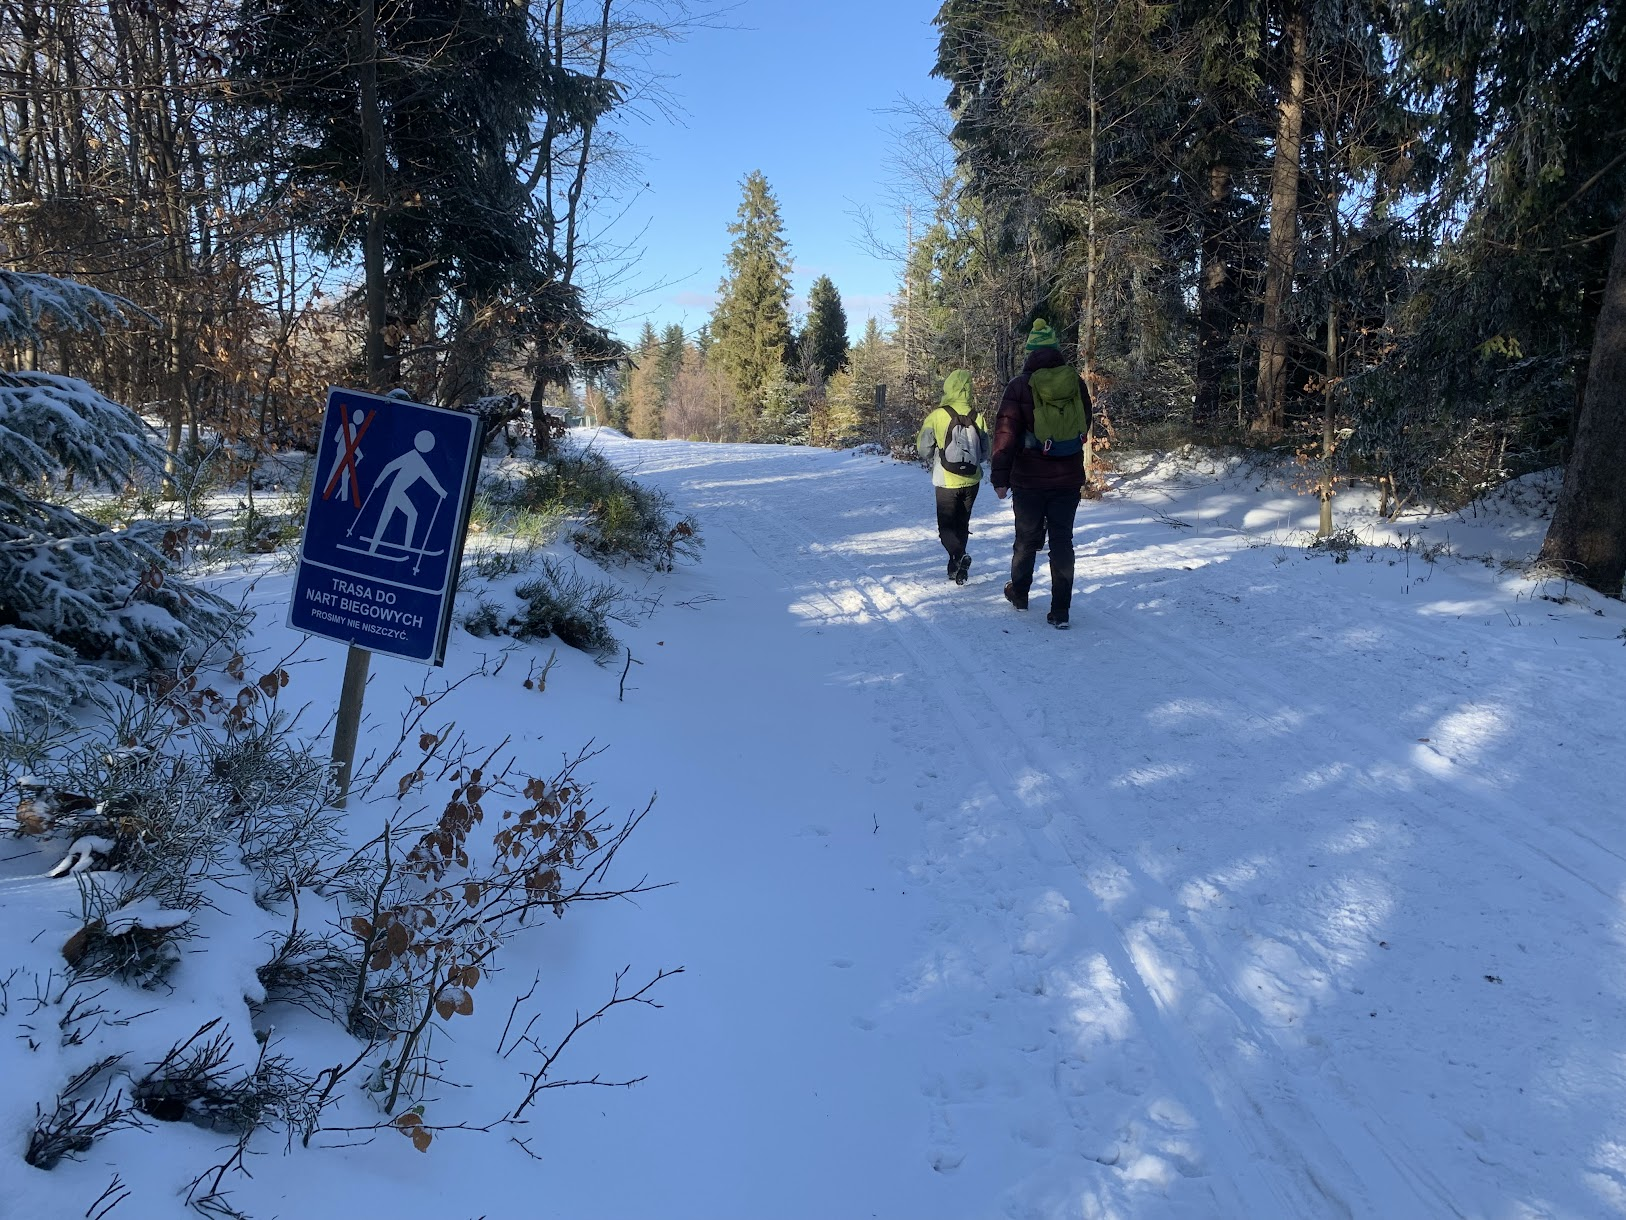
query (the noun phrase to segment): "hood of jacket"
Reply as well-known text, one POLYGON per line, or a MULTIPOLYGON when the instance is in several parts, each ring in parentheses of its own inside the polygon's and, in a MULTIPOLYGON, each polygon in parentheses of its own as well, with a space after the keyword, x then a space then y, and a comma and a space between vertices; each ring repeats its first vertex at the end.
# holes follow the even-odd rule
POLYGON ((968 415, 972 413, 971 397, 972 387, 972 377, 968 370, 958 369, 947 375, 939 405, 947 408, 960 415, 968 415))

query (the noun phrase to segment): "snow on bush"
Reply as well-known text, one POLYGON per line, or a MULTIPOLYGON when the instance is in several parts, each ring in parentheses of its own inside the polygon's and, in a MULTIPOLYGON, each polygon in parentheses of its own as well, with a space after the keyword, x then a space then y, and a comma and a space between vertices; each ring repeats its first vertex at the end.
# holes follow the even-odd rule
POLYGON ((576 523, 569 540, 577 550, 605 563, 631 563, 670 572, 678 561, 697 559, 702 543, 694 517, 677 515, 665 493, 631 480, 602 455, 591 450, 567 449, 562 445, 520 473, 492 481, 483 498, 488 521, 501 526, 517 517, 556 521, 568 519, 576 523))
POLYGON ((570 556, 544 554, 542 548, 564 535, 575 552, 606 570, 629 564, 669 573, 679 561, 697 560, 703 543, 694 517, 677 515, 666 495, 630 479, 599 453, 568 448, 562 441, 541 459, 487 480, 476 502, 476 529, 501 533, 507 545, 474 544, 468 552, 463 593, 471 595, 460 618, 464 628, 481 637, 505 635, 522 639, 555 638, 602 661, 621 649, 610 622, 637 622, 640 602, 610 580, 583 571, 570 556))
MULTIPOLYGON (((16 739, 0 775, 17 800, 0 825, 14 841, 6 855, 11 895, 31 894, 30 904, 5 910, 20 948, 0 988, 0 1068, 9 1085, 0 1102, 0 1138, 39 1170, 80 1155, 111 1132, 181 1121, 232 1137, 221 1161, 197 1165, 188 1201, 201 1211, 235 1215, 224 1199, 258 1132, 281 1132, 284 1148, 330 1131, 340 1143, 396 1131, 426 1151, 437 1134, 433 1089, 448 1082, 430 1044, 441 1026, 474 1013, 479 984, 502 967, 502 950, 543 916, 561 917, 572 904, 640 893, 647 883, 613 884, 608 877, 617 852, 651 807, 615 819, 593 804, 581 754, 549 777, 524 773, 497 748, 475 747, 452 725, 425 728, 448 688, 414 698, 393 746, 360 767, 347 812, 330 805, 330 764, 295 735, 283 701, 292 676, 282 663, 255 676, 239 654, 218 671, 190 669, 104 705, 101 726, 72 737, 16 739), (284 1041, 277 1033, 296 1010, 329 1021, 353 1040, 343 1062, 331 1062, 332 1038, 284 1041)), ((534 1017, 506 1049, 517 1066, 511 1096, 487 1098, 488 1127, 515 1124, 544 1091, 569 1082, 549 1075, 557 1054, 530 1034, 534 1017)), ((604 1005, 641 1002, 660 976, 604 1005)))

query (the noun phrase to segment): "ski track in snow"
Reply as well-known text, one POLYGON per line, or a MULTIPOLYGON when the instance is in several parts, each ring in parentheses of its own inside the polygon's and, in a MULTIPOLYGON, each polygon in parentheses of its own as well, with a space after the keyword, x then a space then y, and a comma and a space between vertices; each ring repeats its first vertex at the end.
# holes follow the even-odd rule
MULTIPOLYGON (((1085 861, 1102 853, 1077 830, 1062 830, 1069 812, 1087 815, 1091 802, 1056 791, 1026 734, 1032 713, 978 674, 970 675, 982 700, 999 711, 994 732, 979 731, 974 711, 966 707, 963 696, 934 671, 933 657, 954 655, 957 643, 931 619, 915 613, 906 603, 907 589, 895 589, 891 580, 875 581, 860 573, 844 572, 836 579, 851 581, 874 612, 898 631, 920 671, 931 676, 936 697, 952 717, 955 736, 970 743, 982 773, 1001 777, 990 793, 1005 817, 1026 829, 1029 849, 1038 866, 1051 865, 1065 890, 1064 909, 1080 918, 1090 943, 1100 948, 1111 975, 1091 982, 1133 1016, 1132 1033, 1149 1042, 1166 1075, 1176 1082, 1197 1082, 1177 1098, 1177 1109, 1147 1116, 1177 1129, 1192 1123, 1209 1134, 1226 1164, 1274 1157, 1298 1161, 1292 1148, 1276 1148, 1278 1131, 1259 1127, 1264 1115, 1263 1103, 1248 1095, 1245 1106, 1224 1111, 1203 1082, 1221 1074, 1200 1043, 1190 1046, 1176 1027, 1179 1017, 1164 963, 1158 961, 1142 930, 1112 924, 1095 894, 1078 892, 1089 884, 1085 861), (1230 1137, 1230 1124, 1241 1124, 1247 1151, 1238 1151, 1230 1137), (917 638, 924 632, 933 638, 924 647, 917 638)), ((1317 1176, 1314 1164, 1304 1161, 1287 1166, 1298 1181, 1280 1189, 1263 1189, 1249 1174, 1219 1185, 1216 1195, 1204 1204, 1229 1215, 1261 1215, 1333 1207, 1341 1214, 1354 1214, 1317 1176)), ((1162 1170, 1161 1158, 1189 1177, 1206 1176, 1205 1168, 1175 1139, 1163 1146, 1164 1158, 1140 1150, 1129 1171, 1162 1170)), ((1187 962, 1197 972, 1196 985, 1223 992, 1212 962, 1187 962)), ((828 560, 834 555, 803 535, 795 549, 828 560)), ((1321 1160, 1349 1145, 1349 1132, 1340 1139, 1322 1138, 1321 1160)), ((1096 1160, 1116 1166, 1124 1156, 1117 1145, 1096 1160)), ((785 518, 757 518, 771 536, 785 518)), ((1301 1124, 1315 1121, 1303 1107, 1294 1116, 1301 1124)), ((951 1144, 938 1157, 951 1160, 960 1154, 951 1144)), ((1020 990, 1044 996, 1043 985, 1020 990)), ((1148 880, 1141 872, 1134 880, 1143 887, 1148 880)), ((1414 1170, 1426 1182, 1427 1171, 1414 1170)))
MULTIPOLYGON (((960 590, 943 579, 924 477, 879 461, 679 447, 619 442, 607 452, 738 536, 824 630, 860 625, 855 671, 904 674, 880 687, 877 721, 941 761, 921 778, 922 850, 902 867, 934 888, 945 911, 919 964, 898 979, 904 997, 958 985, 965 996, 923 1081, 932 1169, 955 1174, 1001 1139, 1033 1152, 1025 1179, 995 1183, 1002 1215, 1313 1217, 1595 1215, 1580 1184, 1530 1180, 1517 1147, 1558 1108, 1514 1083, 1530 1064, 1475 1057, 1527 1049, 1559 1073, 1576 1071, 1558 1042, 1578 1002, 1618 1037, 1619 970, 1601 951, 1619 946, 1621 856, 1596 835, 1504 791, 1524 759, 1566 732, 1607 753, 1611 734, 1559 710, 1568 690, 1524 635, 1505 645, 1480 606, 1470 627, 1396 603, 1439 576, 1417 559, 1372 564, 1372 597, 1319 557, 1320 603, 1288 608, 1257 556, 1217 536, 1148 543, 1146 505, 1119 498, 1081 505, 1073 632, 1062 636, 1041 622, 1048 580, 1042 555, 1032 611, 1017 615, 999 597, 1011 541, 1008 510, 985 488, 974 519, 974 581, 960 590), (1553 1042, 1523 1049, 1497 1039, 1497 1014, 1472 1008, 1515 989, 1553 1042), (1576 948, 1518 942, 1530 900, 1574 927, 1576 948), (1051 1097, 1021 1096, 1029 1059, 1043 1059, 1051 1097), (1257 589, 1207 576, 1252 560, 1257 589), (1400 980, 1367 987, 1354 980, 1400 962, 1400 980), (1433 1085, 1460 1065, 1466 1082, 1445 1096, 1433 1085), (1412 673, 1362 673, 1385 660, 1413 664, 1412 673), (1575 982, 1589 976, 1605 986, 1581 1000, 1575 982)), ((1567 789, 1618 806, 1618 757, 1602 786, 1549 767, 1567 789)), ((1596 1089, 1623 1084, 1619 1044, 1599 1048, 1596 1089)), ((1611 1133, 1597 1131, 1598 1160, 1610 1160, 1611 1133)))
MULTIPOLYGON (((398 1142, 329 1134, 289 1156, 268 1137, 232 1195, 252 1217, 425 1214, 531 1220, 1585 1220, 1626 1215, 1626 750, 1626 610, 1458 558, 1430 564, 1422 550, 1530 552, 1540 541, 1527 516, 1412 522, 1413 546, 1305 557, 1316 505, 1246 471, 1137 458, 1112 495, 1080 506, 1072 631, 1047 628, 1048 575, 1042 555, 1030 612, 1017 614, 1001 598, 1012 538, 1010 509, 985 487, 975 507, 971 583, 947 581, 925 471, 876 456, 802 449, 632 441, 604 432, 590 443, 700 519, 708 557, 666 577, 623 568, 605 578, 663 603, 644 624, 622 623, 626 674, 560 647, 546 695, 519 685, 548 649, 454 634, 446 679, 509 650, 515 663, 448 696, 444 715, 476 739, 508 735, 528 768, 602 741, 590 774, 608 808, 661 801, 626 849, 628 873, 676 885, 539 928, 482 988, 478 1013, 446 1031, 447 1082, 425 1100, 445 1130, 427 1157, 398 1142), (637 979, 680 964, 657 1013, 620 1013, 577 1041, 572 1072, 649 1078, 636 1089, 562 1089, 529 1112, 524 1144, 449 1129, 509 1103, 519 1067, 491 1051, 512 1002, 537 977, 536 1028, 563 1029, 623 962, 637 979)), ((82 1161, 0 1182, 0 1220, 81 1215, 116 1171, 135 1193, 114 1220, 181 1217, 187 1181, 221 1156, 214 1133, 171 1124, 107 1136, 82 1161)), ((50 972, 77 905, 15 858, 0 878, 0 908, 41 928, 13 959, 50 972)), ((16 1050, 7 1129, 24 1133, 67 1058, 16 1050)), ((277 1043, 336 1062, 354 1053, 342 1032, 293 1012, 275 1013, 277 1043)), ((368 714, 385 732, 424 677, 415 665, 378 660, 368 714)), ((285 574, 259 586, 258 645, 284 655, 285 574)), ((189 960, 224 1011, 242 984, 201 935, 189 960)), ((318 707, 341 652, 313 641, 300 679, 318 707)), ((1340 523, 1378 531, 1357 494, 1339 501, 1340 523)), ((156 1022, 131 1058, 157 1060, 172 1022, 156 1022)))
MULTIPOLYGON (((766 549, 746 539, 763 559, 788 553, 820 564, 831 574, 826 586, 845 584, 857 591, 871 614, 888 623, 906 649, 917 671, 930 681, 933 703, 948 719, 948 740, 965 742, 981 774, 1000 777, 986 794, 1000 821, 1020 828, 1033 863, 1066 892, 1048 895, 1054 913, 1083 918, 1089 939, 1104 955, 1092 960, 1089 980, 1056 978, 1056 969, 1018 971, 1015 987, 1004 993, 1021 1005, 1023 996, 1046 998, 1056 982, 1089 1000, 1119 1024, 1118 1037, 1145 1037, 1166 1073, 1178 1081, 1196 1077, 1141 973, 1133 967, 1130 946, 1105 922, 1094 898, 1084 892, 1081 856, 1052 831, 1058 808, 1066 807, 1065 797, 1032 790, 1032 778, 1043 775, 1019 727, 1028 720, 1028 709, 1016 707, 974 673, 977 693, 1001 713, 991 730, 981 727, 965 696, 944 678, 936 659, 954 655, 958 642, 909 607, 888 580, 875 581, 839 561, 839 556, 802 532, 789 529, 791 518, 764 513, 753 520, 767 537, 766 549), (1011 766, 1010 755, 1020 758, 1020 767, 1011 766)), ((1185 1145, 1181 1130, 1193 1121, 1220 1134, 1225 1129, 1207 1097, 1149 1098, 1141 1121, 1173 1130, 1159 1156, 1136 1149, 1125 1172, 1165 1172, 1165 1162, 1186 1176, 1204 1176, 1203 1168, 1185 1145)), ((938 1079, 930 1090, 944 1103, 933 1121, 934 1168, 957 1169, 965 1153, 953 1130, 952 1106, 973 1101, 975 1092, 938 1079)), ((1224 1187, 1214 1202, 1230 1214, 1261 1214, 1258 1199, 1232 1196, 1224 1187)), ((1068 1086, 1075 1102, 1067 1117, 1086 1129, 1085 1106, 1075 1101, 1095 1091, 1076 1078, 1068 1086)), ((1011 941, 1018 949, 1034 932, 1032 916, 1012 921, 1011 941)), ((1095 1155, 1097 1162, 1115 1168, 1126 1158, 1116 1143, 1095 1155)), ((1014 1134, 1033 1142, 1051 1138, 1030 1120, 1014 1134)), ((1060 1080, 1072 1066, 1067 1054, 1055 1054, 1051 1073, 1060 1080)), ((975 912, 979 917, 998 917, 998 898, 975 912)), ((1124 1092, 1122 1084, 1110 1080, 1091 1082, 1124 1092)), ((1062 1049, 1054 1038, 1045 1049, 1052 1052, 1062 1049)), ((825 598, 837 617, 842 606, 825 598)))

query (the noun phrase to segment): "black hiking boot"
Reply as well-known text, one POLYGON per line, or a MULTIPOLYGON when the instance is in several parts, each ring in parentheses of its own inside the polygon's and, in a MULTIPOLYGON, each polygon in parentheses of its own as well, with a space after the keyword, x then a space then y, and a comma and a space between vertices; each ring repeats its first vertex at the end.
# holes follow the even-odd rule
POLYGON ((1012 582, 1006 582, 1003 591, 1003 596, 1017 610, 1025 612, 1028 608, 1028 595, 1024 592, 1018 591, 1012 582))
POLYGON ((972 558, 967 554, 962 554, 952 568, 951 575, 956 585, 963 585, 967 582, 972 558))
POLYGON ((1053 609, 1047 613, 1046 622, 1059 630, 1065 630, 1069 628, 1069 611, 1058 611, 1053 609))

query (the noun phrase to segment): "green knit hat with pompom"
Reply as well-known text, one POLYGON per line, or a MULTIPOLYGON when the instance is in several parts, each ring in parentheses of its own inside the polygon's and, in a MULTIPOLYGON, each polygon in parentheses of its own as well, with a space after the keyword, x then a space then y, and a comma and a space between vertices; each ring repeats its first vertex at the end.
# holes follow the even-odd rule
POLYGON ((1025 350, 1030 352, 1042 348, 1059 348, 1059 341, 1055 333, 1046 320, 1042 319, 1036 319, 1033 324, 1025 344, 1025 350))

